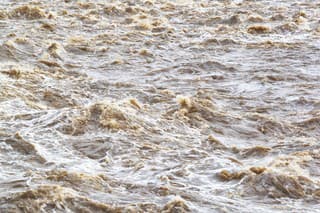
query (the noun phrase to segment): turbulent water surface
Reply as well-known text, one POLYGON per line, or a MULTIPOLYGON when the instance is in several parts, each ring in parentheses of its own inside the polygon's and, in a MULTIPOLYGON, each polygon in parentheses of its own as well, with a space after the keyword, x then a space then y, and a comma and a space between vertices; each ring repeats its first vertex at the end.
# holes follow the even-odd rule
POLYGON ((235 1, 191 0, 92 0, 36 1, 1 0, 0 8, 0 212, 258 212, 320 212, 320 0, 239 0, 235 1))

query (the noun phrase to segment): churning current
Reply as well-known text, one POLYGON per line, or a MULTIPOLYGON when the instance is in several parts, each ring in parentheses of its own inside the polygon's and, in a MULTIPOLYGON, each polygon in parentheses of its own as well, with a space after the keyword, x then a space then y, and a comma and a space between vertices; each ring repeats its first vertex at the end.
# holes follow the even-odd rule
POLYGON ((186 212, 297 212, 320 212, 320 1, 316 0, 196 0, 64 0, 59 1, 49 0, 2 0, 0 4, 0 212, 8 213, 121 212, 161 212, 165 213, 186 212))

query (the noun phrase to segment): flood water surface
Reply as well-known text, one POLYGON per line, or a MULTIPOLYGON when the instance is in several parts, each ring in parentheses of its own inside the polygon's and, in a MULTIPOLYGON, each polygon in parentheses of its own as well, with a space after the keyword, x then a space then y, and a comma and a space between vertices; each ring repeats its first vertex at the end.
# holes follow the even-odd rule
POLYGON ((308 0, 256 1, 163 0, 111 1, 96 0, 76 1, 69 0, 59 1, 5 1, 0 4, 0 212, 258 212, 320 212, 320 82, 320 2, 308 0))

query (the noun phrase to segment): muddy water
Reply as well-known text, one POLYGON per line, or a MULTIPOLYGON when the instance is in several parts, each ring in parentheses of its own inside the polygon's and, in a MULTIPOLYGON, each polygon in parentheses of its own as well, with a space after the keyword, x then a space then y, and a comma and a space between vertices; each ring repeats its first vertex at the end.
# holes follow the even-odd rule
POLYGON ((188 0, 88 1, 15 1, 3 0, 0 6, 0 212, 257 212, 320 212, 320 144, 320 2, 308 0, 256 1, 194 1, 188 0))

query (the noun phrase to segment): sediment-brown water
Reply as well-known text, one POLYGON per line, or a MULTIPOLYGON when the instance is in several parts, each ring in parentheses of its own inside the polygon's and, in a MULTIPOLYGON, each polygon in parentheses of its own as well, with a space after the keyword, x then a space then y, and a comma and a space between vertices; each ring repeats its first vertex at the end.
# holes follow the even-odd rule
POLYGON ((205 0, 137 0, 111 1, 95 0, 33 1, 1 0, 0 8, 0 212, 258 212, 320 212, 320 1, 314 0, 260 0, 215 1, 205 0))

